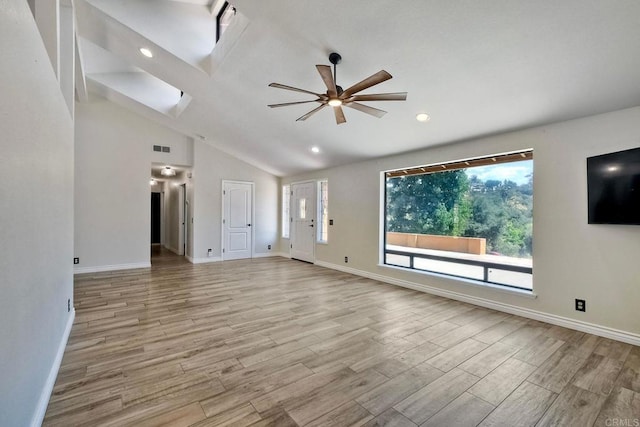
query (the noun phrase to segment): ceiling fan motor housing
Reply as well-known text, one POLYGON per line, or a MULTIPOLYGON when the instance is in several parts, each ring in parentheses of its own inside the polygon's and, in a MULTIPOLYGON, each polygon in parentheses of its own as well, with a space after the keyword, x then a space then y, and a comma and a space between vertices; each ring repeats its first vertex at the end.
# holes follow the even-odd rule
POLYGON ((340 63, 342 59, 341 55, 335 52, 332 52, 329 56, 329 60, 332 64, 336 65, 340 63))

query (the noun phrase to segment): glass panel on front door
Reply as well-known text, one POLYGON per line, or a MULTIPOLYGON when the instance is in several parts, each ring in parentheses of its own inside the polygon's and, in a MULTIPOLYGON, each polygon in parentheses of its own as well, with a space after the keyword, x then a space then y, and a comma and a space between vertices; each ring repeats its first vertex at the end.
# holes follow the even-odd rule
POLYGON ((299 219, 305 219, 306 217, 306 198, 303 198, 299 199, 299 219))

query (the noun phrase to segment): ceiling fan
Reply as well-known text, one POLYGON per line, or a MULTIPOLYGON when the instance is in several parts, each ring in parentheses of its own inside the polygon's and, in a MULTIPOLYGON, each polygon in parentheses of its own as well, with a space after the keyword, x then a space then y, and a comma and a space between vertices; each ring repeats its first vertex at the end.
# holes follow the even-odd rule
POLYGON ((316 96, 314 100, 272 104, 267 106, 275 108, 307 103, 319 103, 320 105, 297 119, 296 121, 304 121, 320 110, 327 106, 333 107, 337 125, 347 122, 341 106, 352 108, 379 118, 386 114, 385 111, 362 104, 358 101, 405 101, 407 96, 406 92, 359 95, 356 93, 393 78, 388 72, 382 70, 344 90, 336 84, 336 65, 340 63, 342 58, 339 54, 334 52, 329 55, 329 60, 333 65, 333 76, 329 65, 315 65, 327 89, 326 93, 318 93, 277 83, 272 83, 268 86, 282 89, 304 93, 316 96))

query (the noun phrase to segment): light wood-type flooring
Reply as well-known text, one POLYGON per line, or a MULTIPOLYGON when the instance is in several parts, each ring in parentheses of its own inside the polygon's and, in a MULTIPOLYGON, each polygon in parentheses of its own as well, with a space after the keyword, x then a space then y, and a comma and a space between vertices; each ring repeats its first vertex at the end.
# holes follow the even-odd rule
POLYGON ((75 296, 76 318, 44 421, 45 426, 246 426, 350 426, 461 426, 634 425, 640 417, 640 348, 592 335, 406 289, 288 259, 277 257, 194 265, 165 254, 154 259, 151 269, 76 275, 75 296))

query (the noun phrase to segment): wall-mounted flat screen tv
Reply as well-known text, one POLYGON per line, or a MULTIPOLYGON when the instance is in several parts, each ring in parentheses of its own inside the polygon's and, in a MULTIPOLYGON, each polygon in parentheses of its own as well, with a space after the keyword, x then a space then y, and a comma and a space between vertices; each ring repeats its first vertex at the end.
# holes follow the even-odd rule
POLYGON ((640 148, 611 153, 587 158, 588 210, 588 224, 625 224, 640 225, 640 148))

